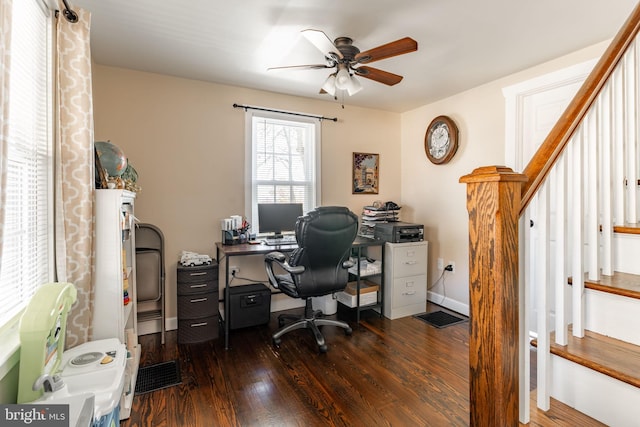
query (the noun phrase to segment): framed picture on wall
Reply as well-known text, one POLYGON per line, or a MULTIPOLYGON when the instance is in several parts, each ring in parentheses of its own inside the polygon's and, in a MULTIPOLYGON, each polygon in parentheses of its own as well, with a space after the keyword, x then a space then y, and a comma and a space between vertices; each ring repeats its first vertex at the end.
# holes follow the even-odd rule
POLYGON ((353 152, 353 183, 352 194, 378 194, 379 188, 379 154, 367 153, 359 153, 353 152))

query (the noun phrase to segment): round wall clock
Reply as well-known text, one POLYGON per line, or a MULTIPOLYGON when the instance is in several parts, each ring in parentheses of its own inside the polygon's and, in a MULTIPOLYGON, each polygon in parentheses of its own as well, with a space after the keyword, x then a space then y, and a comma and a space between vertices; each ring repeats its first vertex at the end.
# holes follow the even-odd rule
POLYGON ((450 161, 456 153, 458 146, 458 128, 451 118, 447 116, 437 116, 428 126, 425 137, 425 152, 430 161, 435 164, 444 164, 450 161))

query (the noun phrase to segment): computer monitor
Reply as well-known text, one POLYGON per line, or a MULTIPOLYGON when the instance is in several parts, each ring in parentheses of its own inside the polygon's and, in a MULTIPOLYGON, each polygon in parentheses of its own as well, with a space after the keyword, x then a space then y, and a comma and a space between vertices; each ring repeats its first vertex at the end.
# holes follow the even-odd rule
POLYGON ((273 233, 276 238, 281 238, 283 232, 290 232, 295 231, 295 225, 299 216, 303 215, 302 203, 258 203, 258 216, 259 230, 260 234, 269 233, 273 233))

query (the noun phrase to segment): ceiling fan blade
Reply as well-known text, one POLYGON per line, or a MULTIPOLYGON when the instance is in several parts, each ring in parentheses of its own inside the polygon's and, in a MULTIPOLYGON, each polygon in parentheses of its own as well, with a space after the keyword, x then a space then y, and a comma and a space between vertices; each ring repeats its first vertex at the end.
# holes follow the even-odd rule
POLYGON ((357 54, 355 55, 354 60, 359 63, 368 63, 411 52, 416 51, 418 46, 416 41, 406 36, 405 38, 397 40, 357 54))
POLYGON ((342 53, 336 47, 328 36, 323 32, 319 30, 309 29, 301 31, 304 37, 308 40, 325 55, 331 52, 335 54, 338 58, 342 59, 343 57, 342 53))
POLYGON ((333 66, 329 66, 325 64, 310 64, 308 65, 298 65, 288 66, 270 67, 266 70, 288 69, 320 69, 333 68, 333 66))
POLYGON ((403 78, 403 76, 384 71, 379 69, 366 66, 361 66, 357 68, 353 68, 353 71, 359 76, 367 78, 387 85, 392 86, 400 82, 403 78))

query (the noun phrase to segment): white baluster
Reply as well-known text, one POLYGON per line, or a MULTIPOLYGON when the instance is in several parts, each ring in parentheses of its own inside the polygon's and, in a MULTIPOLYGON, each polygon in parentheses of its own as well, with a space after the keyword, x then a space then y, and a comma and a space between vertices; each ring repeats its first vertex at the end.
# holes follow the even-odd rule
POLYGON ((612 99, 612 83, 610 80, 604 88, 598 104, 599 130, 598 136, 600 147, 600 167, 601 172, 600 187, 601 196, 600 198, 601 224, 602 228, 601 235, 602 250, 601 259, 601 273, 608 276, 613 275, 613 205, 614 201, 613 192, 613 182, 611 166, 612 160, 612 118, 611 111, 613 102, 612 99))
POLYGON ((530 325, 529 318, 531 311, 531 302, 529 296, 525 271, 527 247, 524 243, 530 241, 526 239, 527 230, 530 230, 528 215, 525 214, 520 217, 519 224, 519 255, 518 259, 519 269, 519 375, 519 421, 524 424, 528 424, 530 420, 530 379, 531 375, 530 354, 530 325))
POLYGON ((636 87, 637 87, 635 67, 636 67, 636 52, 635 45, 630 48, 624 60, 625 72, 625 109, 624 113, 625 119, 625 144, 626 148, 625 157, 626 198, 626 208, 625 223, 637 223, 636 190, 637 175, 636 168, 636 152, 637 126, 636 87))
POLYGON ((614 200, 613 213, 613 225, 624 225, 625 221, 625 188, 624 184, 625 176, 624 149, 625 146, 624 141, 625 132, 624 128, 625 116, 624 111, 625 101, 624 88, 625 90, 624 67, 618 67, 615 71, 611 80, 613 97, 612 102, 612 137, 614 142, 613 147, 612 165, 613 171, 613 196, 614 200))
POLYGON ((567 332, 568 320, 566 290, 567 284, 566 253, 566 236, 567 224, 566 217, 567 213, 566 206, 566 187, 567 183, 565 171, 566 154, 562 153, 555 167, 552 172, 552 178, 555 189, 554 196, 556 208, 556 212, 554 220, 555 224, 554 228, 555 252, 552 258, 553 262, 552 272, 553 278, 552 282, 555 290, 555 327, 556 337, 555 342, 560 345, 567 345, 567 332))
POLYGON ((537 357, 537 406, 546 412, 550 407, 551 374, 550 343, 550 335, 549 320, 551 308, 550 299, 550 284, 548 272, 549 258, 549 187, 548 180, 541 186, 537 196, 537 220, 536 224, 538 239, 536 259, 537 259, 536 267, 537 273, 535 286, 536 290, 538 346, 537 357))
POLYGON ((586 233, 585 238, 587 245, 587 269, 589 280, 599 280, 600 276, 600 268, 599 255, 600 249, 599 238, 600 234, 598 221, 599 217, 598 213, 599 185, 598 157, 597 142, 598 138, 597 115, 597 108, 592 108, 590 112, 586 115, 585 120, 582 125, 584 130, 583 136, 586 147, 585 157, 586 165, 585 189, 584 194, 587 199, 586 233))
POLYGON ((577 135, 572 140, 570 144, 572 151, 571 155, 572 167, 572 215, 570 220, 571 228, 572 261, 571 265, 572 285, 573 335, 577 337, 584 337, 584 322, 583 303, 584 299, 583 246, 583 210, 584 212, 582 180, 584 171, 583 169, 582 142, 582 130, 579 130, 577 135))

